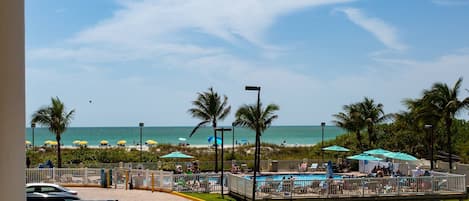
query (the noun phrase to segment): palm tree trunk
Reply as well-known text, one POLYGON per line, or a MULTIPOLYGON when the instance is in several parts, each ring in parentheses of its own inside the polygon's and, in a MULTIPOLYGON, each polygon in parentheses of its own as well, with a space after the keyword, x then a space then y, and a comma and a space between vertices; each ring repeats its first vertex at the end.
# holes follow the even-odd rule
POLYGON ((449 171, 451 174, 452 170, 452 150, 451 143, 452 145, 451 138, 451 132, 452 120, 451 118, 447 118, 446 121, 446 131, 448 143, 449 162, 449 171))
POLYGON ((368 131, 369 143, 369 147, 370 149, 373 142, 373 137, 374 139, 373 134, 373 132, 371 126, 368 126, 367 133, 368 131))
POLYGON ((57 148, 57 168, 61 168, 62 166, 61 167, 62 162, 61 157, 61 145, 60 147, 61 143, 60 141, 61 139, 60 134, 56 134, 57 148))
POLYGON ((260 152, 261 150, 260 145, 261 147, 260 139, 260 135, 255 137, 257 138, 256 139, 257 145, 256 144, 257 150, 257 169, 258 167, 257 171, 259 172, 260 175, 260 158, 261 154, 260 152))
POLYGON ((360 130, 357 130, 356 133, 357 140, 359 144, 359 148, 361 151, 361 152, 365 151, 363 149, 362 143, 362 139, 361 135, 360 130))
POLYGON ((218 150, 217 137, 217 133, 215 129, 216 128, 216 124, 215 123, 213 128, 214 132, 215 150, 215 173, 218 173, 218 150))

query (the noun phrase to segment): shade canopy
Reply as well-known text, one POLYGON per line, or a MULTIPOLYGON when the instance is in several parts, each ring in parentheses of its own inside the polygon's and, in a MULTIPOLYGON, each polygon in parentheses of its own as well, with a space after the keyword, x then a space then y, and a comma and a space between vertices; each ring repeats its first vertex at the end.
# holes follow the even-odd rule
POLYGON ((417 158, 409 154, 401 152, 390 152, 392 153, 385 154, 383 155, 389 158, 400 160, 413 161, 418 160, 417 158))
MULTIPOLYGON (((214 138, 215 137, 211 136, 209 137, 208 138, 208 142, 210 143, 214 143, 214 138)), ((222 144, 222 139, 219 137, 216 138, 216 143, 218 144, 222 144)))
POLYGON ((49 144, 53 141, 51 140, 47 140, 43 142, 45 143, 44 144, 50 145, 49 144))
POLYGON ((88 141, 81 141, 80 140, 79 145, 87 145, 88 143, 88 141))
POLYGON ((125 145, 126 144, 126 140, 121 140, 116 143, 119 145, 125 145))
POLYGON ((150 145, 154 145, 158 144, 158 142, 154 140, 148 140, 147 139, 146 144, 150 145))
POLYGON ((58 142, 56 141, 50 141, 47 143, 45 144, 54 145, 58 145, 58 142))
POLYGON ((27 145, 31 144, 31 142, 27 140, 25 142, 26 146, 27 145))
POLYGON ((381 158, 376 157, 366 154, 363 153, 361 154, 350 156, 348 156, 347 159, 358 160, 376 161, 384 160, 381 158))
POLYGON ((101 140, 100 143, 102 145, 107 145, 109 142, 106 140, 101 140))
POLYGON ((177 139, 181 141, 186 141, 188 139, 181 137, 177 139))
POLYGON ((171 152, 171 153, 161 156, 161 158, 194 158, 193 156, 187 155, 183 153, 179 152, 171 152))
POLYGON ((374 149, 363 152, 366 154, 379 155, 383 155, 392 153, 394 152, 390 151, 384 149, 378 148, 379 149, 374 149))
POLYGON ((346 152, 350 151, 350 150, 344 147, 336 145, 332 145, 334 146, 331 146, 323 148, 323 150, 329 151, 333 151, 346 152))
POLYGON ((76 145, 80 144, 81 141, 79 140, 75 140, 74 139, 73 144, 76 145))

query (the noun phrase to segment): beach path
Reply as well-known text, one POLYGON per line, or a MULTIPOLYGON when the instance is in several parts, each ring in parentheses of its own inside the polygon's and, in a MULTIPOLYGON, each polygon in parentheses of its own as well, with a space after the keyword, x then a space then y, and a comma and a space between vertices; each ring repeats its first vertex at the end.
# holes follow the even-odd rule
POLYGON ((190 200, 179 196, 168 193, 158 192, 154 192, 142 190, 133 190, 115 189, 93 188, 84 188, 74 187, 69 189, 77 191, 80 198, 84 200, 108 200, 131 201, 151 201, 158 200, 185 201, 190 200))

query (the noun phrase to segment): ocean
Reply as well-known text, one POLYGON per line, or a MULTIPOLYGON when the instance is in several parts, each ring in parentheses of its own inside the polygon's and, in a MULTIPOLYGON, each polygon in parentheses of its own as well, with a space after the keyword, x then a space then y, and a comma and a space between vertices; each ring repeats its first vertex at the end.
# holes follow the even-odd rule
MULTIPOLYGON (((90 146, 98 146, 101 140, 108 140, 110 145, 116 145, 117 141, 122 140, 126 140, 128 145, 134 145, 140 142, 140 127, 70 127, 62 135, 62 144, 65 146, 72 146, 74 140, 86 140, 90 146)), ((177 144, 181 142, 178 138, 186 138, 186 142, 192 145, 209 145, 208 138, 213 135, 213 129, 210 127, 202 127, 189 139, 189 135, 194 127, 144 127, 142 130, 142 141, 150 140, 154 140, 159 143, 172 144, 177 144)), ((286 144, 293 145, 291 144, 308 145, 315 144, 321 142, 322 134, 321 126, 272 126, 262 134, 261 141, 276 144, 280 144, 285 141, 286 144)), ((236 127, 234 130, 234 141, 240 143, 247 141, 249 143, 254 143, 255 139, 255 131, 245 128, 240 128, 236 127)), ((35 146, 43 145, 46 140, 51 140, 55 141, 55 136, 49 132, 47 128, 34 128, 35 146)), ((326 126, 324 129, 324 140, 333 139, 337 136, 346 133, 343 129, 333 126, 326 126)), ((231 145, 233 141, 233 132, 225 132, 224 136, 225 144, 231 145)), ((25 137, 26 140, 32 141, 32 129, 27 127, 25 137)), ((217 136, 221 136, 221 132, 218 132, 217 136)))

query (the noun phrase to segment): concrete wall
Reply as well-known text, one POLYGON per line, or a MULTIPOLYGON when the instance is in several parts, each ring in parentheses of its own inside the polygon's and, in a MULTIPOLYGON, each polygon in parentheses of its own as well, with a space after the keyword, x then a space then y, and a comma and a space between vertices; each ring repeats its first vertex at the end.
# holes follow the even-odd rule
POLYGON ((25 190, 24 192, 25 178, 24 172, 25 164, 24 138, 25 128, 25 85, 24 40, 24 0, 0 0, 0 144, 0 200, 5 200, 18 201, 25 200, 25 190))

